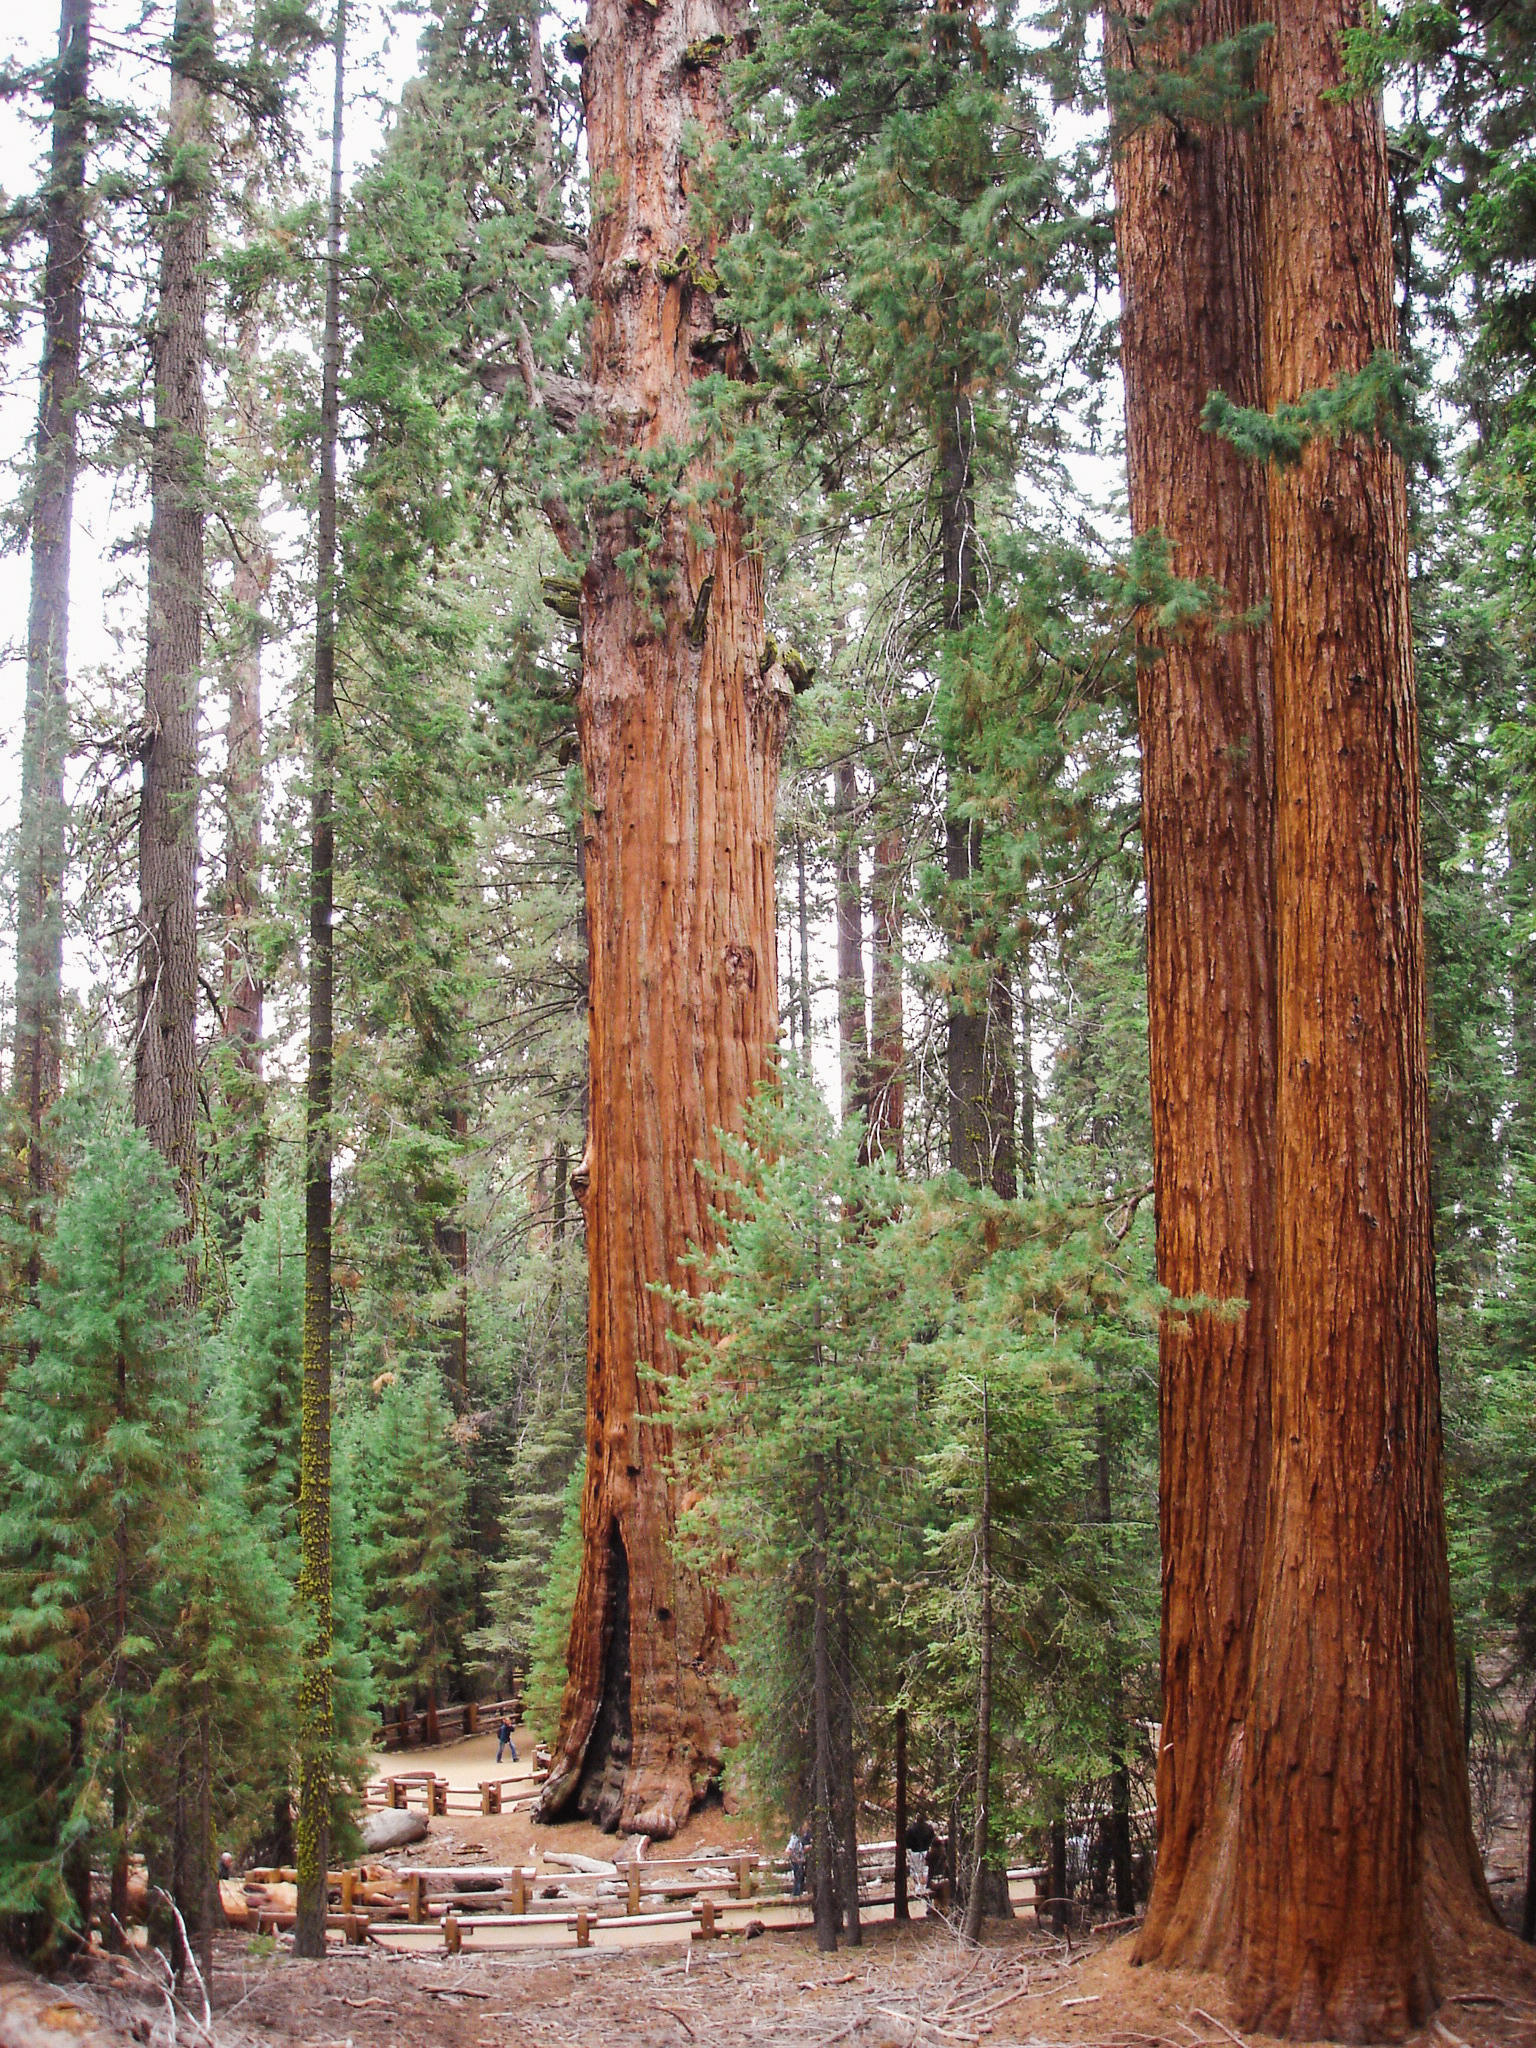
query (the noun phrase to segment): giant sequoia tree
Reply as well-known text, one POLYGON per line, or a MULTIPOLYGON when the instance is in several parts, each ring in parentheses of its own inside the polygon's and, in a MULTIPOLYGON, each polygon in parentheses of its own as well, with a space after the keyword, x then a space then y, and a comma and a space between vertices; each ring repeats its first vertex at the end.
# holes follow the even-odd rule
POLYGON ((1233 1738, 1243 1719, 1267 1473, 1275 1050, 1272 959, 1273 748, 1267 630, 1253 616, 1268 593, 1267 520, 1263 472, 1199 424, 1207 393, 1218 388, 1247 405, 1262 403, 1255 130, 1240 119, 1169 119, 1162 106, 1212 47, 1235 57, 1254 11, 1242 0, 1207 0, 1145 31, 1111 20, 1118 131, 1115 165, 1130 498, 1136 536, 1165 547, 1174 577, 1219 586, 1226 617, 1151 605, 1142 613, 1138 668, 1147 905, 1148 1013, 1159 1280, 1175 1297, 1247 1302, 1243 1315, 1165 1313, 1160 1332, 1163 1731, 1158 1763, 1159 1861, 1140 1957, 1187 1965, 1209 1964, 1225 1936, 1226 1851, 1234 1808, 1233 1738))
POLYGON ((1432 2005, 1448 1945, 1489 1924, 1457 1724, 1443 1512, 1430 1196, 1418 779, 1403 466, 1371 412, 1396 343, 1385 136, 1379 104, 1342 94, 1343 38, 1358 16, 1334 0, 1282 5, 1261 78, 1269 103, 1251 134, 1238 124, 1242 54, 1254 31, 1241 10, 1207 7, 1190 21, 1159 78, 1135 77, 1122 102, 1144 121, 1119 160, 1133 502, 1140 531, 1163 530, 1181 575, 1217 585, 1240 630, 1184 632, 1143 691, 1160 1276, 1175 1289, 1245 1297, 1245 1316, 1223 1331, 1204 1316, 1165 1330, 1163 1346, 1164 1745, 1158 1780, 1165 1855, 1142 1956, 1232 1967, 1250 2025, 1361 2040, 1400 2035, 1432 2005), (1264 500, 1193 427, 1200 382, 1222 393, 1204 417, 1247 454, 1270 456, 1264 500), (1273 594, 1272 689, 1262 640, 1250 627, 1267 572, 1273 594), (1180 1068, 1167 1061, 1179 1001, 1192 1003, 1180 1068))
MULTIPOLYGON (((1295 462, 1269 465, 1276 759, 1277 1144, 1272 1464, 1238 1835, 1238 1962, 1249 2022, 1273 2030, 1361 2039, 1401 2035, 1437 1998, 1436 1951, 1491 1919, 1469 1808, 1455 1686, 1444 1516, 1430 1191, 1417 719, 1409 610, 1405 473, 1387 438, 1343 433, 1314 438, 1295 462)), ((1360 20, 1349 0, 1291 0, 1279 7, 1268 84, 1263 290, 1266 405, 1277 415, 1312 391, 1345 390, 1396 344, 1386 136, 1378 102, 1343 96, 1343 35, 1360 20)))
POLYGON ((715 321, 712 241, 695 219, 696 156, 725 130, 720 65, 737 34, 741 9, 722 6, 709 35, 693 41, 687 10, 593 0, 582 71, 593 204, 588 288, 593 310, 590 369, 603 436, 600 479, 590 504, 581 595, 583 667, 578 709, 584 788, 585 879, 591 958, 589 1149, 577 1182, 587 1220, 590 1278, 584 1558, 568 1650, 569 1679, 543 1813, 579 1808, 603 1824, 670 1836, 718 1768, 729 1720, 717 1677, 726 1618, 720 1596, 672 1559, 675 1501, 667 1475, 671 1432, 647 1421, 659 1404, 644 1370, 667 1371, 674 1314, 654 1287, 684 1282, 687 1246, 712 1242, 708 1191, 697 1162, 720 1159, 716 1131, 739 1126, 778 1025, 774 925, 774 806, 788 679, 765 647, 761 557, 750 550, 730 482, 698 442, 692 403, 700 376, 743 373, 743 341, 715 321))

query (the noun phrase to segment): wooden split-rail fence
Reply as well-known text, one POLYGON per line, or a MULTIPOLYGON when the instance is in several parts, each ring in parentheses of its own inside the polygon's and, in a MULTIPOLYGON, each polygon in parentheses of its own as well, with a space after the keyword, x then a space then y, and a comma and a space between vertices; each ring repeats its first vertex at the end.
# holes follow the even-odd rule
POLYGON ((429 1770, 392 1773, 369 1783, 365 1792, 365 1804, 371 1808, 404 1810, 415 1807, 432 1816, 471 1813, 489 1815, 502 1813, 507 1787, 514 1785, 530 1786, 542 1782, 543 1771, 533 1776, 504 1776, 478 1780, 473 1787, 454 1786, 445 1778, 429 1770))
POLYGON ((515 1723, 521 1710, 521 1701, 514 1695, 503 1699, 442 1705, 385 1716, 373 1735, 378 1748, 388 1751, 433 1745, 494 1730, 504 1715, 515 1723))
MULTIPOLYGON (((808 1896, 793 1897, 784 1887, 787 1861, 735 1850, 727 1855, 627 1862, 611 1873, 537 1871, 517 1866, 471 1866, 407 1869, 365 1864, 354 1870, 328 1872, 328 1927, 353 1943, 365 1943, 378 1931, 439 1937, 449 1953, 461 1952, 466 1936, 495 1929, 564 1928, 581 1948, 590 1945, 593 1929, 608 1924, 631 1928, 692 1925, 698 1938, 709 1939, 721 1932, 720 1911, 750 1901, 755 1908, 786 1906, 809 1908, 808 1896)), ((245 1879, 246 1925, 251 1932, 270 1933, 291 1928, 296 1914, 285 1898, 274 1898, 272 1887, 296 1885, 296 1870, 256 1869, 245 1879)), ((870 1906, 890 1903, 895 1843, 860 1845, 861 1902, 870 1906)))

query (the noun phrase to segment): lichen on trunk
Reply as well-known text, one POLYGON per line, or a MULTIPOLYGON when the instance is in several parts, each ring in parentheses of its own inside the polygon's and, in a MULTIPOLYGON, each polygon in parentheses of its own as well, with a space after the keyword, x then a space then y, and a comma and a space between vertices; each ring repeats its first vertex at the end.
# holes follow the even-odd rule
POLYGON ((591 236, 591 380, 604 432, 600 485, 588 513, 582 595, 583 682, 577 706, 586 797, 583 826, 590 961, 590 1140, 574 1184, 586 1210, 590 1291, 584 1557, 568 1649, 568 1684, 541 1813, 551 1819, 589 1798, 606 1825, 670 1836, 716 1776, 732 1720, 723 1665, 727 1621, 721 1595, 675 1562, 671 1437, 645 1369, 671 1370, 673 1313, 655 1287, 692 1284, 684 1253, 711 1240, 710 1192, 698 1162, 720 1162, 719 1129, 739 1129, 746 1100, 765 1075, 778 1021, 774 932, 774 804, 789 682, 775 658, 765 661, 762 562, 751 550, 733 487, 698 440, 692 402, 699 376, 746 372, 740 340, 721 339, 713 304, 712 245, 695 212, 696 151, 725 130, 720 68, 738 32, 740 8, 627 7, 621 0, 593 0, 582 79, 595 216, 591 236), (725 39, 707 63, 682 63, 702 24, 725 39), (627 1691, 630 1756, 614 1753, 627 1691), (614 1634, 628 1634, 628 1660, 613 1653, 614 1634))

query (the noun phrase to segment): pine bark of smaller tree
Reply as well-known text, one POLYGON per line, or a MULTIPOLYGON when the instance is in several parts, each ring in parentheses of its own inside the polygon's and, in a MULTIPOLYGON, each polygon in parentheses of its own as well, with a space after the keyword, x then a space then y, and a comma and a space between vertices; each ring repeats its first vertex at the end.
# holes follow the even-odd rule
POLYGON ((303 1635, 298 1710, 299 1775, 296 1856, 298 1890, 295 1952, 310 1959, 324 1956, 334 1728, 332 1538, 332 1336, 334 993, 334 780, 336 761, 337 531, 337 465, 339 430, 341 228, 346 2, 338 0, 335 22, 331 169, 323 352, 317 547, 317 604, 312 713, 308 1064, 305 1107, 305 1280, 302 1355, 298 1599, 303 1635))
MULTIPOLYGON (((946 875, 953 892, 951 953, 963 985, 950 999, 945 1074, 949 1098, 949 1165, 974 1186, 989 1186, 1011 1200, 1017 1189, 1011 993, 1005 972, 995 969, 985 975, 984 990, 976 986, 979 964, 992 950, 968 903, 968 882, 981 871, 981 826, 976 821, 953 815, 946 820, 946 875)), ((958 631, 976 613, 979 602, 973 471, 974 420, 963 377, 957 377, 937 424, 935 453, 943 624, 947 631, 958 631)))
POLYGON ((842 1112, 845 1119, 863 1117, 868 1097, 869 1047, 866 1021, 860 847, 856 824, 858 809, 857 776, 852 762, 840 762, 834 770, 836 838, 836 930, 838 969, 838 1022, 842 1112))
MULTIPOLYGON (((1157 1775, 1159 1861, 1138 1959, 1192 1967, 1214 1966, 1228 1931, 1239 1756, 1268 1469, 1275 1065, 1272 942, 1273 747, 1268 646, 1262 630, 1199 625, 1175 637, 1143 625, 1139 655, 1150 1065, 1158 1279, 1175 1297, 1246 1301, 1241 1317, 1164 1315, 1159 1338, 1163 1723, 1157 1775)), ((1252 128, 1224 121, 1183 127, 1158 118, 1119 138, 1114 163, 1131 516, 1136 536, 1163 535, 1175 576, 1212 581, 1239 615, 1262 605, 1269 587, 1263 474, 1199 424, 1212 388, 1252 405, 1262 404, 1256 139, 1252 128)), ((1249 0, 1201 0, 1187 15, 1170 13, 1154 57, 1172 69, 1249 25, 1249 0)), ((1123 30, 1107 22, 1110 63, 1130 62, 1123 30)))
POLYGON ((67 825, 63 781, 68 738, 68 625, 72 512, 78 457, 77 415, 86 259, 85 180, 89 122, 91 0, 61 0, 58 56, 50 91, 54 114, 44 218, 43 341, 35 473, 29 514, 32 557, 23 742, 17 917, 16 1037, 13 1085, 28 1131, 28 1190, 34 1202, 45 1193, 50 1178, 43 1136, 44 1121, 59 1092, 63 897, 67 825))
POLYGON ((818 1455, 818 1484, 812 1511, 812 1543, 810 1558, 813 1600, 812 1632, 813 1802, 810 1851, 813 1921, 817 1950, 829 1953, 837 1948, 838 1918, 833 1846, 832 1778, 832 1674, 828 1538, 824 1461, 818 1455))
MULTIPOLYGON (((241 1067, 259 1081, 261 1066, 261 988, 252 954, 251 927, 258 910, 262 843, 263 732, 261 698, 263 611, 272 571, 272 558, 256 506, 239 544, 230 588, 236 643, 228 669, 225 795, 224 943, 222 977, 224 1037, 234 1045, 241 1067)), ((244 414, 255 410, 261 348, 261 323, 252 315, 242 322, 238 337, 239 403, 244 414)), ((243 416, 236 432, 245 459, 254 469, 256 433, 255 421, 243 416)))
POLYGON ((872 949, 872 1034, 869 1088, 868 1156, 885 1156, 899 1172, 903 1162, 905 1057, 902 976, 903 927, 906 872, 906 842, 900 829, 881 829, 874 842, 871 899, 872 949))
MULTIPOLYGON (((986 1907, 991 1808, 993 1655, 994 1651, 993 1598, 991 1555, 992 1525, 988 1388, 983 1378, 981 1426, 981 1491, 977 1527, 977 1559, 980 1581, 980 1646, 976 1717, 976 1756, 977 1790, 971 1864, 971 1879, 963 1925, 966 1940, 978 1942, 986 1907)), ((905 1853, 898 1841, 897 1857, 905 1853)))
MULTIPOLYGON (((589 514, 582 598, 583 678, 577 709, 585 787, 586 886, 590 956, 590 1139, 581 1184, 589 1255, 588 1418, 582 1557, 559 1734, 539 1810, 551 1819, 574 1805, 607 1826, 670 1836, 717 1773, 732 1718, 721 1669, 727 1619, 721 1595, 674 1561, 670 1438, 642 1369, 671 1370, 673 1314, 654 1288, 695 1284, 684 1252, 712 1242, 711 1195, 697 1162, 721 1160, 717 1130, 738 1128, 750 1092, 765 1076, 777 1028, 774 806, 789 680, 765 655, 761 558, 749 548, 729 479, 695 446, 695 382, 710 371, 741 377, 747 368, 739 341, 718 336, 710 248, 692 216, 693 155, 725 134, 720 56, 687 54, 698 32, 683 10, 592 0, 582 78, 594 212, 590 242, 591 376, 604 429, 603 488, 589 514)), ((742 20, 734 0, 711 23, 731 44, 742 20)))
MULTIPOLYGON (((1417 719, 1409 606, 1406 491, 1401 460, 1382 438, 1317 438, 1296 465, 1269 467, 1277 829, 1278 1138, 1273 1459, 1244 1748, 1236 1878, 1236 1966, 1242 2015, 1263 2031, 1354 2040, 1400 2038, 1437 2000, 1436 1956, 1490 1931, 1494 1920, 1472 1830, 1457 1705, 1444 1519, 1430 1180, 1417 719)), ((1281 0, 1269 65, 1263 270, 1267 407, 1328 387, 1396 345, 1386 135, 1378 102, 1343 92, 1343 37, 1364 19, 1354 0, 1281 0)))
POLYGON ((153 339, 154 415, 151 464, 145 733, 139 831, 139 951, 134 1103, 135 1117, 170 1166, 190 1222, 196 1187, 197 817, 198 800, 197 723, 204 579, 206 275, 210 197, 207 69, 215 51, 212 0, 178 0, 172 29, 170 110, 165 150, 169 166, 153 339))

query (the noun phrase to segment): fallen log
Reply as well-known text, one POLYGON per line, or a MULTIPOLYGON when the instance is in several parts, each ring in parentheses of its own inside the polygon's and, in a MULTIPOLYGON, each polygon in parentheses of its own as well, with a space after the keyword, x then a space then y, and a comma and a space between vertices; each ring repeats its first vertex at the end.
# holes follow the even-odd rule
POLYGON ((425 1814, 403 1808, 387 1808, 370 1814, 362 1822, 360 1832, 365 1850, 375 1853, 404 1846, 427 1837, 430 1822, 425 1814))

